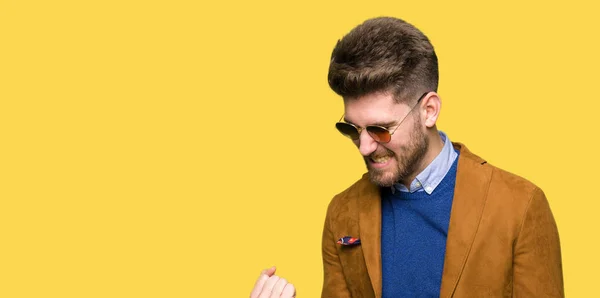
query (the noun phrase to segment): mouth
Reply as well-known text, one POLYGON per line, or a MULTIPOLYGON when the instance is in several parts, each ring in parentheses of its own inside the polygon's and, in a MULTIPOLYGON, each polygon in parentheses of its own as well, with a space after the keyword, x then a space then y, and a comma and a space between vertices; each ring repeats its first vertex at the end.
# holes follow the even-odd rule
POLYGON ((370 165, 376 168, 381 168, 387 166, 390 162, 392 158, 392 156, 386 155, 388 156, 384 156, 370 157, 368 158, 370 165))

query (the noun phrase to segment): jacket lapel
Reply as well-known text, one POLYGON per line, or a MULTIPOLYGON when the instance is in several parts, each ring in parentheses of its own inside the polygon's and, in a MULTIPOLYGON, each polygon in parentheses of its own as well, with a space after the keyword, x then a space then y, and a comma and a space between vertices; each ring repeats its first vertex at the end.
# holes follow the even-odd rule
POLYGON ((382 293, 381 258, 381 201, 379 188, 370 182, 366 176, 362 179, 365 183, 359 198, 359 223, 361 242, 368 273, 373 288, 375 292, 375 297, 380 298, 382 293))
POLYGON ((448 233, 440 297, 451 297, 453 294, 471 249, 481 218, 485 204, 492 174, 491 167, 482 166, 486 161, 473 154, 463 145, 459 143, 454 143, 455 148, 460 150, 455 188, 448 233))

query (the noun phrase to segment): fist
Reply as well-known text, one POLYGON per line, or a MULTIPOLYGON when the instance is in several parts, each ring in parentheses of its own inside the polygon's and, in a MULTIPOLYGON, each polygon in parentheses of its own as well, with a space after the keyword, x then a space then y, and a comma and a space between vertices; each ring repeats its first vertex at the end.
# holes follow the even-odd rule
POLYGON ((278 276, 274 274, 276 270, 275 266, 262 271, 250 295, 250 298, 293 298, 296 294, 294 286, 285 279, 278 276))

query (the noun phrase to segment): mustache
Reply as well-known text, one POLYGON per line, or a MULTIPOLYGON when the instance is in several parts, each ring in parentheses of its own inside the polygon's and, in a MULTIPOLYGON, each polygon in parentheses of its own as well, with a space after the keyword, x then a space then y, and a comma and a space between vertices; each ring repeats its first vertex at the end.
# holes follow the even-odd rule
POLYGON ((380 148, 383 150, 379 150, 379 147, 378 149, 369 155, 364 157, 366 159, 373 159, 385 157, 394 157, 395 155, 396 154, 392 151, 386 148, 380 148))

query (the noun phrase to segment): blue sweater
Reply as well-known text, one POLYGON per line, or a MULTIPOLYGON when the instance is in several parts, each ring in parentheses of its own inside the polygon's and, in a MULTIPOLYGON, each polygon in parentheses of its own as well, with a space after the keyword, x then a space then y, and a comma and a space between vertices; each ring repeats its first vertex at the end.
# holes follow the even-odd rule
POLYGON ((383 298, 394 297, 439 297, 450 215, 454 191, 458 157, 443 180, 429 196, 424 190, 412 193, 404 192, 398 192, 392 193, 390 189, 382 189, 382 225, 381 238, 382 282, 383 298))

